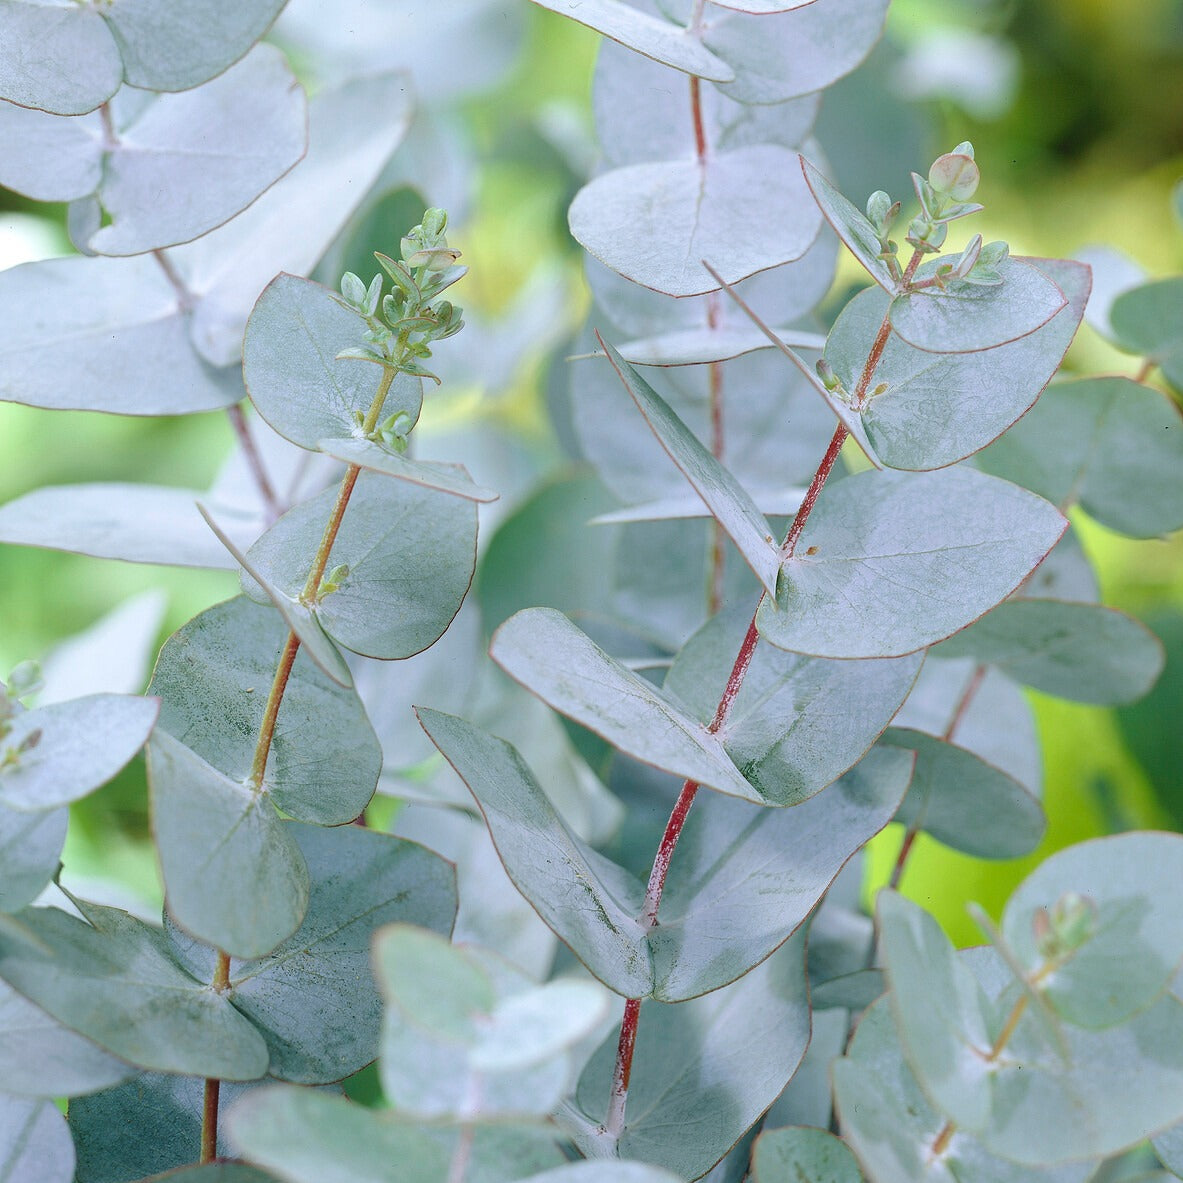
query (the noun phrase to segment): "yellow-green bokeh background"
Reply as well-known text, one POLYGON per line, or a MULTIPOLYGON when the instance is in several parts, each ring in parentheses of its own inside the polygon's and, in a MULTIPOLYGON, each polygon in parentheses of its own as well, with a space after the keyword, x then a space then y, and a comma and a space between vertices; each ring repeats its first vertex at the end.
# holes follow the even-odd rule
MULTIPOLYGON (((1169 208, 1170 189, 1183 175, 1183 2, 1166 0, 1114 4, 1111 0, 895 0, 889 24, 889 42, 902 53, 935 27, 960 26, 1002 38, 1018 56, 1021 79, 1013 104, 995 119, 974 118, 950 100, 929 101, 919 106, 932 153, 972 139, 985 177, 978 195, 988 209, 973 229, 1010 241, 1017 254, 1069 255, 1090 243, 1107 242, 1127 252, 1155 277, 1183 271, 1183 230, 1169 208)), ((569 271, 578 315, 578 254, 562 230, 573 179, 528 134, 542 110, 558 110, 588 127, 587 98, 596 37, 583 28, 535 11, 527 51, 518 72, 497 91, 464 108, 481 159, 480 185, 472 216, 456 230, 472 268, 464 302, 492 313, 503 308, 539 258, 552 256, 569 271)), ((1049 833, 1042 849, 1019 863, 985 864, 953 854, 920 837, 903 888, 937 914, 956 940, 977 940, 962 904, 973 897, 995 914, 1013 885, 1047 852, 1112 827, 1178 825, 1162 805, 1110 712, 1033 696, 1045 753, 1049 833)), ((204 488, 231 446, 231 431, 222 415, 143 421, 82 414, 53 414, 0 403, 0 502, 43 484, 118 478, 204 488)), ((137 590, 162 585, 170 595, 167 632, 236 587, 232 576, 137 567, 32 549, 0 547, 0 677, 19 659, 36 657, 137 590)), ((142 777, 135 768, 79 808, 66 859, 77 871, 121 877, 149 898, 158 891, 145 835, 142 777)), ((1099 569, 1106 602, 1148 618, 1183 609, 1183 539, 1131 543, 1080 518, 1083 540, 1099 569)), ((479 414, 511 424, 527 436, 534 450, 562 459, 545 421, 540 363, 524 367, 513 389, 466 402, 479 414)), ((1074 371, 1133 373, 1138 367, 1085 328, 1068 359, 1074 371)), ((41 210, 0 190, 0 219, 14 211, 48 216, 37 233, 64 246, 60 209, 41 210)), ((874 843, 870 881, 884 881, 900 839, 890 832, 874 843)), ((15 260, 13 238, 0 236, 0 267, 15 260)), ((856 278, 856 268, 842 269, 838 287, 856 278)), ((900 162, 923 171, 927 159, 900 162)), ((857 143, 859 127, 843 129, 857 143)))

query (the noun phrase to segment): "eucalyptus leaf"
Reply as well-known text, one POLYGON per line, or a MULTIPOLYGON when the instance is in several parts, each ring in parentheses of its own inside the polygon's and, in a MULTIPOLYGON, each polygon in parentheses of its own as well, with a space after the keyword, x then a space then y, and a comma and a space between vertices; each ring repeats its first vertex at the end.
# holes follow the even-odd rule
POLYGON ((300 927, 309 901, 309 881, 306 863, 288 828, 281 823, 266 789, 230 779, 163 730, 154 737, 148 755, 151 822, 162 869, 169 912, 186 931, 211 945, 237 957, 259 957, 274 949, 300 927))
POLYGON ((1122 293, 1114 300, 1110 313, 1110 321, 1118 343, 1122 348, 1140 355, 1161 367, 1165 378, 1177 389, 1183 388, 1183 335, 1179 330, 1180 315, 1183 310, 1183 280, 1176 277, 1145 284, 1122 293))
POLYGON ((0 1176, 8 1183, 70 1183, 74 1180, 75 1150, 64 1118, 52 1101, 20 1098, 0 1093, 0 1176))
POLYGON ((451 494, 480 503, 488 503, 498 499, 500 493, 474 483, 463 466, 429 461, 418 461, 392 451, 371 440, 352 438, 321 439, 317 445, 320 450, 340 461, 411 483, 451 494))
MULTIPOLYGON (((618 1156, 662 1166, 691 1181, 700 1177, 719 1161, 782 1090, 803 1056, 809 1038, 809 1018, 803 962, 803 940, 798 937, 736 983, 691 1002, 675 1005, 650 1002, 641 1008, 624 1128, 617 1145, 618 1156)), ((577 1107, 593 1122, 601 1123, 606 1113, 618 1040, 615 1033, 600 1046, 581 1077, 576 1096, 577 1107)))
MULTIPOLYGON (((930 1153, 947 1120, 926 1098, 904 1058, 886 998, 872 1006, 860 1020, 846 1056, 837 1060, 833 1067, 834 1090, 844 1139, 850 1144, 872 1183, 1031 1183, 1031 1168, 1010 1162, 989 1152, 972 1134, 957 1130, 940 1156, 930 1153)), ((1045 1183, 1082 1183, 1094 1173, 1096 1161, 1061 1166, 1040 1173, 1045 1183)))
POLYGON ((755 1183, 862 1183, 862 1176, 852 1152, 839 1138, 825 1130, 803 1127, 768 1129, 756 1140, 752 1161, 755 1183))
MULTIPOLYGON (((611 168, 659 159, 674 159, 694 150, 695 138, 689 80, 671 79, 666 67, 617 43, 604 40, 598 51, 593 80, 592 105, 596 126, 604 130, 601 140, 603 166, 611 168), (644 92, 647 101, 638 105, 636 95, 644 92)), ((820 94, 810 94, 782 103, 756 107, 730 99, 717 87, 699 87, 698 106, 706 142, 720 151, 750 143, 772 143, 795 149, 808 135, 820 106, 820 94)), ((817 300, 805 300, 799 311, 807 311, 817 300)))
POLYGON ((990 1002, 971 971, 962 963, 935 919, 927 911, 890 890, 880 891, 876 902, 880 948, 891 989, 889 997, 907 1060, 928 1097, 959 1127, 979 1131, 987 1125, 991 1113, 990 1064, 992 1045, 990 1002))
MULTIPOLYGON (((160 727, 231 780, 245 783, 251 774, 256 747, 275 672, 289 635, 284 620, 275 612, 239 597, 205 610, 175 633, 160 652, 150 690, 162 699, 160 727)), ((299 820, 336 826, 361 815, 374 792, 382 762, 378 740, 356 693, 334 683, 302 652, 297 654, 285 687, 263 785, 281 810, 299 820)))
POLYGON ((104 153, 102 119, 97 113, 86 116, 65 117, 5 102, 0 104, 0 132, 8 148, 0 164, 0 185, 38 201, 69 201, 88 196, 96 190, 101 180, 104 153))
POLYGON ((915 731, 894 727, 885 732, 884 744, 917 752, 916 769, 907 795, 895 819, 913 831, 925 831, 945 845, 977 858, 1012 859, 1029 853, 1040 844, 1048 823, 1039 802, 1022 783, 962 746, 915 731))
MULTIPOLYGON (((92 484, 45 486, 31 491, 0 507, 0 541, 17 545, 41 546, 138 563, 234 570, 234 560, 210 533, 195 504, 203 495, 201 491, 140 484, 96 483, 92 484)), ((228 532, 245 547, 263 527, 263 518, 219 507, 219 516, 228 532)))
MULTIPOLYGON (((280 274, 264 290, 248 320, 243 349, 243 373, 250 397, 263 418, 284 437, 312 451, 323 437, 350 437, 356 428, 355 412, 367 414, 378 389, 382 371, 374 365, 336 357, 341 351, 364 340, 365 322, 326 288, 296 275, 280 274)), ((384 401, 379 415, 402 412, 417 421, 422 401, 422 380, 399 374, 384 401)))
POLYGON ((311 270, 363 200, 407 130, 412 115, 406 74, 387 72, 367 75, 319 92, 309 104, 309 148, 302 162, 246 211, 194 242, 171 250, 167 256, 191 294, 194 307, 187 328, 195 353, 215 367, 236 366, 241 356, 244 326, 261 291, 280 270, 301 275, 311 270), (375 111, 382 111, 382 119, 372 118, 375 111))
POLYGON ((209 527, 246 574, 240 577, 249 590, 255 591, 274 605, 315 664, 336 683, 347 688, 352 686, 352 677, 349 668, 335 643, 326 633, 319 619, 298 594, 289 594, 275 585, 242 551, 202 505, 198 502, 198 508, 209 527))
POLYGON ((171 956, 164 934, 119 910, 87 904, 85 921, 55 909, 27 909, 16 916, 42 947, 7 945, 0 951, 0 977, 55 1018, 118 1057, 145 1069, 233 1080, 253 1080, 267 1071, 267 1048, 259 1032, 223 997, 180 968, 171 956))
MULTIPOLYGON (((826 219, 846 246, 871 277, 885 292, 894 295, 899 285, 887 265, 880 256, 883 249, 875 229, 865 215, 846 199, 818 168, 802 156, 800 163, 806 182, 826 219)), ((867 298, 863 298, 863 307, 867 307, 867 298)))
MULTIPOLYGON (((69 1125, 78 1154, 77 1183, 123 1183, 195 1163, 200 1151, 205 1081, 197 1077, 142 1073, 105 1091, 70 1100, 69 1125)), ((227 1107, 251 1087, 226 1081, 219 1086, 219 1104, 227 1107)), ((223 1129, 218 1131, 218 1155, 228 1157, 232 1149, 223 1129)))
MULTIPOLYGON (((288 823, 286 827, 308 866, 310 889, 308 908, 300 928, 270 955, 255 961, 231 961, 227 998, 262 1034, 271 1052, 270 1076, 298 1083, 324 1084, 347 1077, 372 1060, 378 1044, 381 1004, 370 968, 370 946, 379 927, 396 922, 414 923, 446 937, 450 933, 456 910, 455 871, 443 858, 415 843, 356 827, 326 828, 288 823)), ((208 952, 173 935, 178 951, 191 971, 207 977, 214 967, 208 952)))
POLYGON ((41 0, 0 0, 0 98, 25 107, 32 107, 64 115, 79 115, 95 109, 113 94, 122 81, 123 67, 120 54, 98 10, 87 7, 46 3, 41 0), (37 45, 37 54, 25 52, 29 45, 37 45))
POLYGON ((774 9, 764 6, 749 16, 749 0, 741 12, 730 12, 708 23, 703 39, 705 45, 735 70, 735 81, 720 87, 727 96, 739 102, 755 104, 775 103, 826 88, 860 64, 881 36, 889 0, 831 0, 792 7, 780 4, 774 9))
POLYGON ((774 145, 751 145, 712 155, 706 161, 678 160, 634 165, 604 173, 579 191, 568 212, 572 235, 592 254, 627 279, 672 296, 692 296, 715 290, 719 284, 700 264, 704 257, 730 283, 801 257, 817 236, 821 223, 791 151, 774 145))
POLYGON ((25 264, 0 272, 0 300, 7 312, 0 322, 0 399, 50 409, 81 409, 131 415, 174 415, 221 409, 242 399, 242 381, 235 372, 211 368, 189 345, 189 319, 180 296, 154 258, 116 259, 65 258, 25 264))
MULTIPOLYGON (((436 1130, 403 1122, 393 1113, 377 1111, 314 1091, 286 1085, 252 1092, 230 1110, 227 1119, 231 1140, 245 1157, 288 1183, 389 1183, 394 1163, 401 1183, 444 1183, 460 1133, 447 1127, 436 1130)), ((565 1160, 546 1129, 510 1125, 477 1129, 469 1158, 469 1177, 478 1183, 506 1183, 560 1166, 565 1160)))
POLYGON ((461 721, 435 712, 419 712, 426 729, 474 792, 510 877, 544 919, 607 986, 628 997, 652 996, 672 1003, 711 991, 737 978, 774 951, 803 922, 848 857, 888 820, 903 794, 911 768, 911 755, 874 753, 831 790, 790 811, 771 811, 729 798, 708 795, 691 810, 669 876, 656 926, 648 931, 637 919, 643 910, 642 884, 583 844, 562 823, 513 748, 461 721), (571 909, 562 905, 574 889, 589 900, 587 908, 571 909))
POLYGON ((671 864, 656 925, 648 937, 654 964, 656 999, 675 1002, 709 992, 747 972, 803 924, 846 861, 886 823, 904 794, 913 765, 909 753, 873 751, 833 786, 793 809, 771 810, 710 793, 692 807, 671 864))
POLYGON ((0 984, 0 1065, 6 1092, 31 1097, 77 1096, 113 1086, 136 1074, 136 1069, 110 1055, 30 1002, 6 984, 0 984))
POLYGON ((1067 526, 1062 516, 1049 504, 1005 482, 982 483, 981 474, 960 467, 925 473, 868 472, 852 476, 823 491, 790 559, 786 560, 776 601, 764 600, 756 617, 762 636, 784 649, 830 657, 883 657, 901 655, 935 643, 963 627, 1010 594, 1048 552, 1067 526))
POLYGON ((489 653, 505 671, 548 704, 596 732, 623 751, 653 765, 723 792, 759 802, 763 797, 745 780, 715 734, 665 697, 651 683, 620 665, 559 612, 543 608, 520 611, 496 631, 489 653))
MULTIPOLYGON (((110 221, 89 238, 88 248, 101 254, 132 255, 192 240, 224 223, 245 208, 297 163, 305 152, 307 135, 306 99, 280 52, 270 46, 259 46, 215 80, 177 95, 162 95, 145 106, 136 105, 130 121, 123 121, 118 96, 115 103, 116 145, 104 154, 97 196, 110 221)), ((206 6, 229 8, 225 3, 206 6)))
POLYGON ((702 41, 684 28, 652 16, 618 0, 533 0, 541 7, 568 17, 597 31, 639 53, 665 65, 695 76, 726 82, 734 77, 734 71, 703 47, 702 41))
POLYGON ((5 753, 0 771, 0 805, 16 810, 35 811, 49 810, 84 797, 112 779, 144 745, 156 722, 160 704, 154 699, 125 695, 100 694, 22 712, 11 721, 10 729, 0 743, 5 753))
POLYGON ((14 912, 30 904, 41 892, 57 873, 66 835, 68 812, 65 808, 29 812, 0 806, 0 912, 14 912))
MULTIPOLYGON (((1003 282, 996 285, 969 284, 954 280, 946 286, 933 286, 896 295, 890 307, 890 324, 902 339, 919 349, 941 354, 976 352, 1022 338, 1048 323, 1068 302, 1058 285, 1032 264, 1009 256, 997 266, 1003 282)), ((921 264, 916 273, 917 283, 932 278, 939 262, 921 264)))
MULTIPOLYGON (((429 488, 385 479, 378 473, 363 472, 358 478, 324 570, 345 566, 349 570, 338 588, 318 598, 307 610, 333 640, 362 655, 390 659, 409 657, 431 646, 451 623, 471 582, 475 563, 476 503, 429 488)), ((331 488, 290 511, 253 545, 247 555, 251 567, 277 588, 290 603, 303 605, 302 590, 339 492, 331 488)))
POLYGON ((1176 1176, 1183 1177, 1183 1123, 1172 1127, 1155 1137, 1152 1142, 1155 1151, 1164 1166, 1176 1176))
POLYGON ((1177 407, 1160 392, 1122 377, 1100 377, 1057 383, 1048 388, 1030 412, 1004 436, 975 459, 978 466, 991 473, 1015 481, 1065 508, 1077 502, 1095 519, 1114 530, 1137 537, 1153 537, 1183 526, 1183 492, 1174 476, 1183 460, 1183 420, 1177 407))
POLYGON ((767 522, 743 487, 712 453, 705 448, 668 405, 610 344, 601 340, 608 358, 653 432, 692 486, 733 541, 768 592, 775 595, 780 563, 780 556, 767 522))
POLYGON ((546 921, 609 988, 628 998, 647 995, 653 987, 653 969, 645 931, 637 919, 642 907, 643 885, 583 842, 564 824, 514 748, 459 718, 422 708, 418 713, 425 730, 474 793, 510 878, 546 921), (575 891, 582 906, 570 909, 563 904, 575 891))
MULTIPOLYGON (((805 657, 766 644, 757 646, 720 735, 727 753, 769 804, 797 805, 832 783, 864 755, 911 690, 921 666, 921 656, 871 661, 837 661, 805 657)), ((732 610, 717 614, 692 637, 674 659, 662 687, 674 701, 685 703, 702 723, 710 723, 750 622, 749 613, 732 610)))
MULTIPOLYGON (((992 442, 1028 410, 1056 371, 1079 324, 1088 292, 1088 273, 1080 264, 1036 259, 1032 263, 1061 287, 1070 302, 1043 327, 1013 342, 970 353, 933 353, 913 348, 895 333, 890 335, 870 381, 870 396, 860 412, 867 437, 880 460, 891 467, 916 470, 940 467, 962 459, 992 442)), ((871 288, 853 299, 839 316, 826 343, 825 356, 849 393, 855 391, 889 307, 888 296, 871 288)))
POLYGON ((383 1030, 380 1072, 385 1096, 402 1112, 427 1119, 483 1122, 551 1114, 568 1090, 572 1073, 571 1048, 596 1030, 607 1015, 608 995, 597 984, 561 979, 539 987, 514 968, 482 950, 458 948, 437 937, 401 924, 384 929, 375 943, 375 964, 388 1003, 383 1030))
POLYGON ((1116 705, 1135 701, 1151 689, 1163 669, 1164 655, 1160 641, 1143 624, 1114 608, 1050 599, 1007 600, 935 650, 936 656, 954 658, 968 657, 995 666, 1019 682, 1064 699, 1104 705, 1116 705))
POLYGON ((911 694, 893 721, 896 727, 911 729, 953 742, 957 747, 968 750, 1022 784, 1037 799, 1041 794, 1043 762, 1033 711, 1020 687, 996 669, 988 667, 979 678, 977 664, 967 659, 952 660, 929 653, 911 694))
POLYGON ((199 0, 180 9, 159 6, 150 0, 122 0, 104 14, 123 58, 125 79, 134 86, 166 91, 184 91, 217 76, 239 58, 266 32, 283 6, 283 0, 199 0))
POLYGON ((1028 876, 1010 898, 1002 919, 1002 933, 1020 961, 1034 971, 1045 959, 1038 950, 1035 918, 1040 909, 1052 909, 1067 892, 1085 897, 1089 915, 1087 940, 1057 958, 1055 969, 1041 989, 1051 1006, 1069 1022, 1090 1028, 1108 1028, 1146 1010, 1167 987, 1183 959, 1183 919, 1157 886, 1183 872, 1183 838, 1174 834, 1134 832, 1082 843, 1051 856, 1028 876))

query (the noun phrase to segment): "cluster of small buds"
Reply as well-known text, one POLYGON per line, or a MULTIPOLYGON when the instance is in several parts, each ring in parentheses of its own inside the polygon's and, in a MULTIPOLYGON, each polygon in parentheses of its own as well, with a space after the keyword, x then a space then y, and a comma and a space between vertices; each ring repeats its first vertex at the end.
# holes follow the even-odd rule
MULTIPOLYGON (((428 209, 422 222, 401 239, 399 261, 377 252, 375 257, 392 283, 391 291, 383 296, 383 275, 378 272, 367 286, 355 273, 345 273, 341 283, 342 302, 365 320, 367 345, 342 351, 337 357, 372 361, 398 372, 439 381, 422 363, 431 357, 431 344, 455 335, 463 326, 462 309, 439 295, 466 272, 455 264, 461 252, 449 246, 446 239, 447 215, 440 209, 428 209)), ((377 429, 391 437, 373 435, 399 450, 400 428, 396 416, 377 429)))
POLYGON ((1097 908, 1093 900, 1076 892, 1067 892, 1050 909, 1040 908, 1035 912, 1032 921, 1036 945, 1041 955, 1049 962, 1062 960, 1077 950, 1096 934, 1097 908))
MULTIPOLYGON (((912 173, 914 187, 921 210, 908 226, 906 242, 921 254, 935 254, 944 246, 949 222, 982 211, 982 205, 970 201, 980 182, 980 173, 971 143, 964 142, 935 160, 926 178, 912 173)), ((933 276, 918 286, 934 285, 943 287, 949 282, 958 281, 985 286, 1002 283, 1002 277, 998 269, 1007 256, 1009 247, 1003 241, 984 244, 977 234, 955 261, 941 264, 933 276)), ((904 274, 899 261, 899 245, 891 236, 891 231, 901 211, 901 204, 882 191, 875 191, 867 201, 866 214, 878 238, 880 248, 879 255, 897 282, 903 282, 904 274)))
MULTIPOLYGON (((43 687, 39 666, 34 662, 26 661, 17 665, 10 674, 6 685, 0 684, 0 740, 11 732, 13 719, 20 708, 20 699, 36 693, 43 687)), ((18 745, 9 745, 0 759, 0 770, 18 763, 21 755, 35 748, 40 742, 42 734, 38 728, 26 734, 18 745)))

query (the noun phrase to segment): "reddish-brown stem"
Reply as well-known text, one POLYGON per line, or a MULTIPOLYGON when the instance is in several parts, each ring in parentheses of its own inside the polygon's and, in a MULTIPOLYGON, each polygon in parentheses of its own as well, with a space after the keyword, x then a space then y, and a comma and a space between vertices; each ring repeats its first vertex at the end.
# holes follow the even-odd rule
MULTIPOLYGON (((956 707, 941 737, 944 741, 949 742, 962 722, 988 671, 988 667, 982 663, 976 667, 966 686, 956 707)), ((899 886, 919 828, 918 824, 914 823, 908 827, 889 880, 888 887, 894 890, 899 886)))
POLYGON ((782 556, 787 559, 794 554, 797 543, 824 484, 835 464, 848 433, 846 426, 839 422, 821 463, 808 489, 790 528, 781 549, 782 556))
POLYGON ((657 924, 657 915, 668 871, 676 846, 690 809, 697 794, 699 785, 688 779, 683 785, 668 822, 656 855, 647 887, 640 922, 648 930, 657 924))
POLYGON ((330 554, 351 496, 361 471, 357 465, 350 465, 343 480, 326 528, 302 593, 302 598, 307 602, 315 602, 323 578, 330 554))
POLYGON ((1153 360, 1148 358, 1142 364, 1136 374, 1134 380, 1139 383, 1145 383, 1148 379, 1155 368, 1156 364, 1153 360))
MULTIPOLYGON (((220 1090, 220 1079, 206 1079, 204 1090, 200 1152, 199 1163, 204 1164, 214 1161, 217 1156, 218 1122, 220 1090)), ((230 956, 223 952, 219 952, 211 985, 217 993, 224 993, 229 986, 230 956)))
POLYGON ((700 79, 696 76, 692 76, 690 80, 692 119, 696 152, 700 163, 704 163, 707 155, 707 145, 702 115, 700 87, 700 79))
POLYGON ((301 642, 294 632, 290 632, 279 660, 265 707, 252 764, 250 779, 256 788, 262 785, 267 762, 272 743, 279 710, 290 674, 301 642))
POLYGON ((751 662, 759 637, 754 613, 740 649, 708 730, 713 733, 717 733, 726 721, 751 662))
POLYGON ((248 422, 240 404, 236 404, 226 409, 228 417, 242 449, 245 460, 265 505, 268 524, 273 523, 280 515, 282 511, 280 503, 273 486, 266 472, 262 459, 249 428, 248 422))
POLYGON ((604 1125, 605 1132, 617 1138, 623 1133, 625 1108, 632 1066, 641 1003, 639 999, 630 999, 626 1001, 620 1034, 610 1102, 604 1125))

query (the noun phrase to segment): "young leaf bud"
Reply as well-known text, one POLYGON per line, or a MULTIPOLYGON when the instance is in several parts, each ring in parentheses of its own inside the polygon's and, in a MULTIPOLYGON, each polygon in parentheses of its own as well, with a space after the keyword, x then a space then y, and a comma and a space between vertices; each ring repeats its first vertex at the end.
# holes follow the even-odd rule
POLYGON ((951 200, 962 202, 972 197, 978 186, 980 179, 980 171, 972 156, 955 152, 943 155, 936 160, 930 168, 928 182, 936 193, 951 200))

